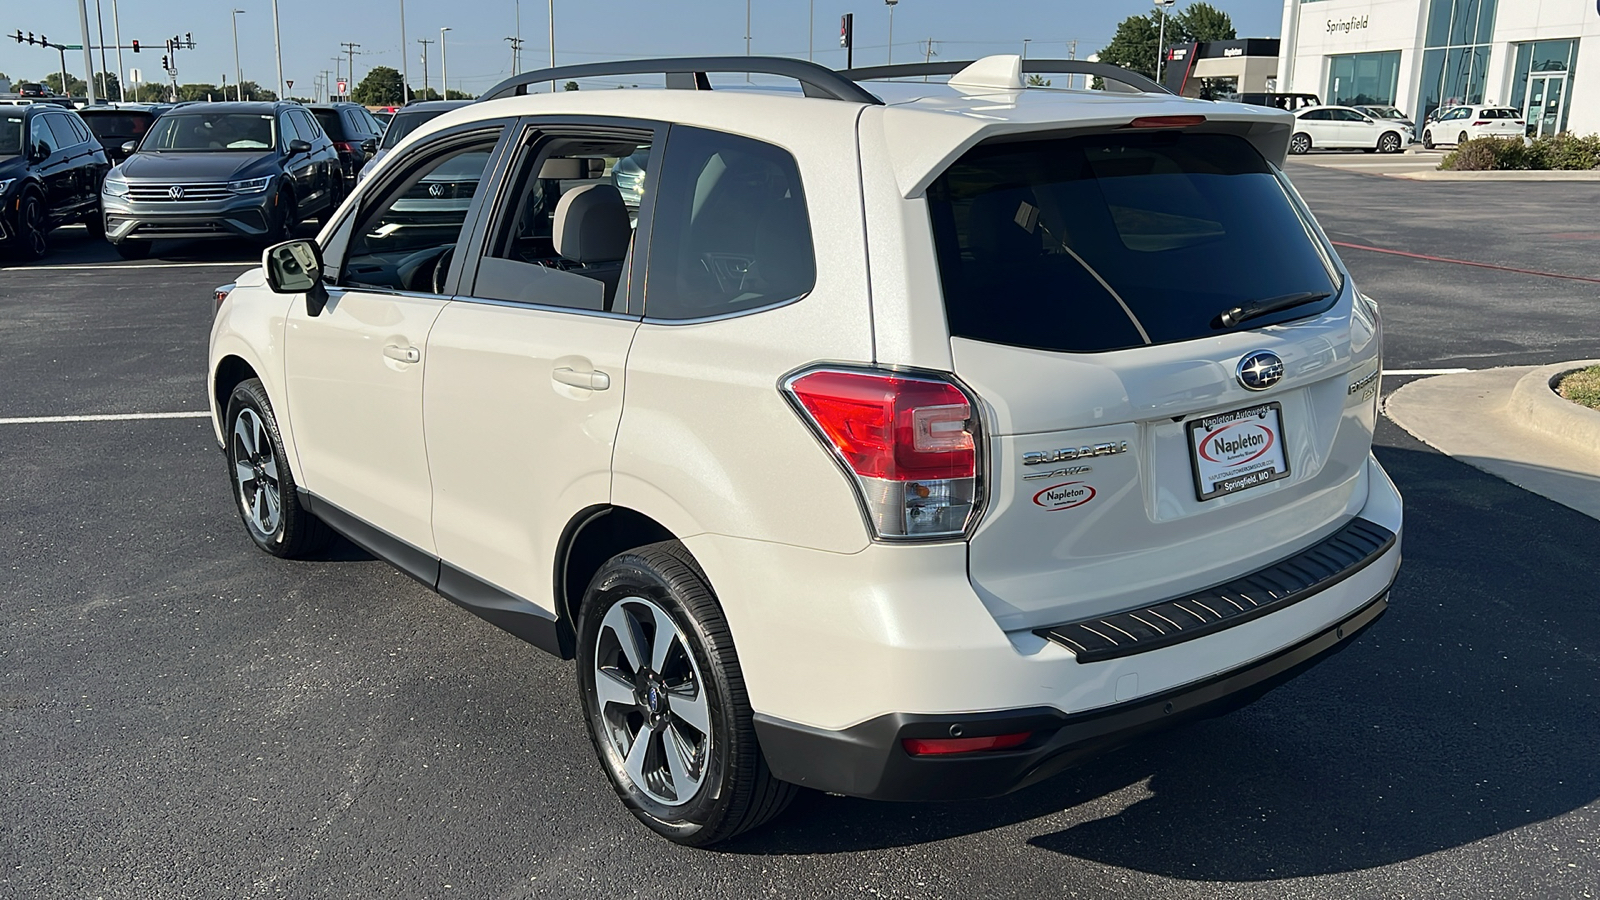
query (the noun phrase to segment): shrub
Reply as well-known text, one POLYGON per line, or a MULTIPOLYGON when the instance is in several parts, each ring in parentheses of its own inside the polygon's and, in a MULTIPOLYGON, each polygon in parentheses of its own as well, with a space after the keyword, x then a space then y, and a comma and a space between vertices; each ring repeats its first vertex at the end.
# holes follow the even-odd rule
POLYGON ((1543 168, 1567 170, 1586 170, 1600 168, 1600 135, 1576 136, 1565 132, 1557 135, 1535 141, 1535 146, 1540 149, 1543 160, 1546 164, 1543 168))
POLYGON ((1564 133, 1538 138, 1529 143, 1517 138, 1482 138, 1469 140, 1444 157, 1438 168, 1459 171, 1519 170, 1587 170, 1600 168, 1600 135, 1580 136, 1564 133))

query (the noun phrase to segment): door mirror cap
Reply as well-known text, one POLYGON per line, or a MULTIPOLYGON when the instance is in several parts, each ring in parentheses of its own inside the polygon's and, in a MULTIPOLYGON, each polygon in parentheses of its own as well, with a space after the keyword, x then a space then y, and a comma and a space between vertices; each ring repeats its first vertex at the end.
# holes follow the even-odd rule
POLYGON ((377 150, 377 140, 370 138, 365 140, 360 144, 360 148, 363 154, 369 159, 375 155, 377 150))
POLYGON ((320 248, 314 241, 301 239, 276 244, 264 250, 262 263, 268 285, 273 292, 286 294, 305 293, 307 314, 312 317, 319 315, 327 303, 328 293, 322 281, 324 267, 320 248))
POLYGON ((292 154, 306 153, 312 151, 312 146, 309 142, 300 139, 290 140, 288 147, 288 151, 292 154))
POLYGON ((131 155, 137 150, 137 142, 131 140, 123 143, 120 148, 121 152, 125 155, 131 155))

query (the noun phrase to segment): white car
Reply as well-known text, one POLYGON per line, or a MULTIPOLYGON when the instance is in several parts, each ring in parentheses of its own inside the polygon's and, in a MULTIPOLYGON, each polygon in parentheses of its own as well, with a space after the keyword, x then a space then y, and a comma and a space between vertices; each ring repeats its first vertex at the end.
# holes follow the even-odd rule
POLYGON ((1422 140, 1424 147, 1430 149, 1442 144, 1457 145, 1471 139, 1490 137, 1526 140, 1527 122, 1523 112, 1513 108, 1490 106, 1456 106, 1445 109, 1424 125, 1422 140))
POLYGON ((863 84, 805 61, 740 57, 600 63, 522 75, 409 135, 313 240, 283 242, 220 294, 209 350, 211 408, 246 533, 261 550, 289 558, 313 553, 332 528, 478 615, 576 664, 581 709, 601 764, 626 806, 655 832, 685 844, 710 845, 770 819, 802 787, 885 800, 940 800, 1000 796, 1156 729, 1237 708, 1349 643, 1384 612, 1400 560, 1401 497, 1370 451, 1381 375, 1381 322, 1281 169, 1296 120, 1281 110, 1182 99, 1127 71, 1083 61, 1058 70, 1105 79, 1109 91, 1023 89, 1023 63, 1014 56, 977 60, 948 81, 863 84), (408 211, 416 187, 468 157, 483 161, 470 204, 408 211), (676 89, 522 93, 533 82, 652 72, 676 89), (636 222, 601 166, 565 162, 636 157, 651 170, 636 222), (710 72, 793 76, 804 89, 708 90, 710 72))
POLYGON ((1316 106, 1295 113, 1297 123, 1290 144, 1290 153, 1303 154, 1315 149, 1362 149, 1368 152, 1398 153, 1415 140, 1413 128, 1407 123, 1396 120, 1375 118, 1350 107, 1338 106, 1316 106))

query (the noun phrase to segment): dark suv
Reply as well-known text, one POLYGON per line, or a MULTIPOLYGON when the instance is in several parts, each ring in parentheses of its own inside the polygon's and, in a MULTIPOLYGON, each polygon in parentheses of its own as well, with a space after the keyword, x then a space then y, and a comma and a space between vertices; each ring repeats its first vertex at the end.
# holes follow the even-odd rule
POLYGON ((310 113, 299 104, 284 102, 204 103, 178 107, 158 117, 132 154, 105 178, 103 197, 106 235, 124 258, 148 257, 154 240, 244 237, 265 245, 284 239, 304 217, 331 215, 347 191, 337 150, 310 113))
POLYGON ((99 197, 101 181, 109 168, 109 161, 85 124, 75 113, 45 103, 16 106, 0 106, 0 246, 15 248, 27 258, 38 259, 46 254, 48 232, 55 227, 82 220, 97 235, 101 227, 99 197))
POLYGON ((170 104, 123 104, 111 106, 97 106, 82 110, 79 114, 98 140, 113 164, 119 163, 130 154, 122 148, 129 142, 137 144, 162 112, 172 108, 170 104))
POLYGON ((361 168, 376 152, 384 127, 362 105, 346 102, 308 105, 307 109, 314 115, 337 149, 348 183, 353 185, 361 168))

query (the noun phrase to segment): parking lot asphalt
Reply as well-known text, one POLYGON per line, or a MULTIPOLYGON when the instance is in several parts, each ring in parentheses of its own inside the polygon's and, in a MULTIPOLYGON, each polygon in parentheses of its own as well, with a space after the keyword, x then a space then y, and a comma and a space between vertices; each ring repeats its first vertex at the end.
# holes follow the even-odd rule
MULTIPOLYGON (((0 858, 0 898, 362 897, 1074 897, 1091 898, 1596 897, 1600 888, 1600 557, 1600 523, 1435 453, 1384 421, 1375 450, 1407 498, 1405 557, 1390 613, 1348 650, 1240 712, 1137 745, 1002 800, 962 804, 884 804, 810 794, 774 824, 715 851, 684 850, 653 837, 622 810, 596 764, 577 712, 572 668, 479 621, 343 542, 318 561, 280 562, 254 550, 241 529, 205 419, 0 425, 0 858)), ((65 268, 115 256, 65 231, 46 266, 0 268, 0 417, 202 410, 210 289, 238 271, 230 266, 65 268)), ((1599 278, 1600 207, 1592 186, 1423 184, 1293 164, 1290 173, 1336 242, 1599 278)), ((1360 285, 1384 304, 1388 369, 1546 363, 1595 354, 1598 284, 1341 248, 1360 285)), ((188 263, 251 258, 248 247, 185 250, 188 263)))

